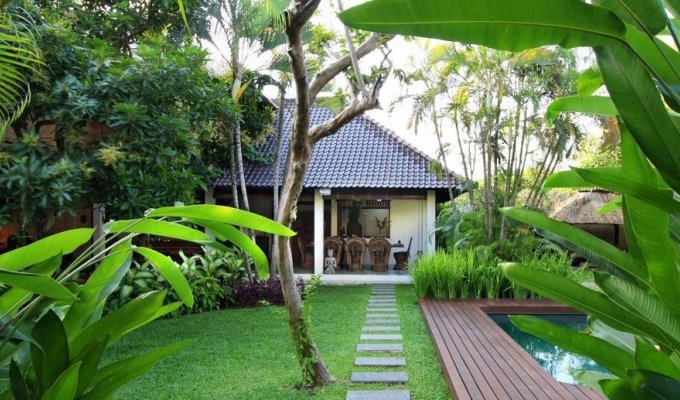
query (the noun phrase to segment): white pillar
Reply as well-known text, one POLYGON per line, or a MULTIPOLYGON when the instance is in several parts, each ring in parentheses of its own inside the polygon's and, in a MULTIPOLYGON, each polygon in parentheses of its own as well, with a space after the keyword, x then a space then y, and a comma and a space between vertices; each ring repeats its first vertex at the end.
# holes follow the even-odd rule
POLYGON ((314 193, 314 273, 319 275, 323 274, 323 265, 324 259, 323 250, 324 228, 323 224, 324 222, 324 201, 318 189, 314 193))
POLYGON ((435 239, 434 235, 435 227, 436 211, 435 192, 431 190, 427 192, 427 199, 425 225, 426 227, 425 232, 427 240, 426 252, 434 252, 436 247, 435 239))
POLYGON ((214 196, 214 188, 208 188, 205 193, 204 202, 204 204, 216 204, 216 200, 214 196))
POLYGON ((338 229, 337 208, 337 200, 335 199, 331 199, 331 235, 333 236, 337 236, 338 234, 338 229))

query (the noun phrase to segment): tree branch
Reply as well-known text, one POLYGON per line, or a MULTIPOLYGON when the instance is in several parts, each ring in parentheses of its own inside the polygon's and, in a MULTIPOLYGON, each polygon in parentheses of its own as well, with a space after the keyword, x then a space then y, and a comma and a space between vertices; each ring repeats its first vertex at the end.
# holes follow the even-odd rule
MULTIPOLYGON (((352 59, 349 54, 337 60, 316 74, 311 83, 309 89, 310 101, 313 102, 316 98, 318 94, 330 81, 347 68, 352 65, 352 59)), ((384 35, 376 33, 374 33, 356 49, 356 58, 358 60, 373 51, 377 46, 384 35)))
POLYGON ((379 104, 378 96, 383 83, 383 78, 379 76, 371 91, 370 95, 359 100, 355 98, 351 103, 331 120, 327 122, 316 125, 310 130, 309 135, 312 145, 320 140, 335 133, 343 126, 359 115, 366 111, 377 107, 379 104))

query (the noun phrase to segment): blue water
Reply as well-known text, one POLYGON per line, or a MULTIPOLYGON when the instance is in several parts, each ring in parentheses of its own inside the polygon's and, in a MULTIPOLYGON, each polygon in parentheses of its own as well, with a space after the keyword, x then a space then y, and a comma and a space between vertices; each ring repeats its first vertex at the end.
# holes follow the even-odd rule
MULTIPOLYGON (((544 340, 524 332, 512 324, 507 315, 497 314, 490 316, 496 323, 537 361, 549 373, 560 382, 578 384, 574 378, 575 373, 583 371, 591 371, 609 373, 606 369, 587 357, 567 351, 544 340)), ((539 317, 568 328, 580 331, 586 328, 587 324, 585 315, 561 314, 552 314, 550 315, 539 315, 539 317)))

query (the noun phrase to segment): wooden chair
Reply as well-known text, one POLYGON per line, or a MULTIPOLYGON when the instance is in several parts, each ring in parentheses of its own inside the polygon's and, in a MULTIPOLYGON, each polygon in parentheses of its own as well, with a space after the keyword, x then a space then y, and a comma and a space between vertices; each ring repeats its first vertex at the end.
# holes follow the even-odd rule
POLYGON ((396 252, 395 251, 394 256, 396 263, 394 269, 397 270, 401 270, 405 269, 409 260, 410 254, 410 249, 412 242, 412 236, 409 241, 408 247, 406 251, 400 252, 396 252))
POLYGON ((301 236, 296 236, 299 249, 301 256, 301 268, 306 269, 313 269, 314 265, 313 260, 314 255, 313 252, 307 251, 304 241, 301 236))
POLYGON ((364 257, 367 246, 365 240, 359 237, 351 237, 345 244, 345 252, 347 256, 350 271, 358 271, 363 270, 364 266, 364 257))
POLYGON ((335 257, 336 261, 337 268, 339 269, 341 264, 343 249, 343 244, 341 239, 337 237, 326 237, 324 240, 324 257, 326 257, 328 253, 328 249, 333 249, 333 256, 335 257))
POLYGON ((372 238, 368 244, 372 265, 373 270, 378 272, 382 272, 387 271, 388 267, 389 259, 390 255, 391 245, 387 239, 381 238, 372 238))

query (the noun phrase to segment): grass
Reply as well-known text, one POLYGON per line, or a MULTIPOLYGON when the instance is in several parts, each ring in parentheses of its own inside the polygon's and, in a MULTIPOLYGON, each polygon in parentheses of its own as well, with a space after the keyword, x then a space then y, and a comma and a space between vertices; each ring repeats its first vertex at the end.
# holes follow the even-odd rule
MULTIPOLYGON (((120 390, 114 398, 127 400, 138 399, 195 399, 284 400, 305 399, 344 400, 348 389, 385 389, 384 385, 359 385, 350 383, 350 373, 363 370, 353 366, 355 352, 364 318, 370 290, 370 286, 323 287, 310 303, 316 343, 337 382, 312 391, 298 388, 300 377, 286 321, 285 309, 281 307, 268 307, 227 310, 158 321, 127 336, 117 344, 107 356, 109 362, 183 339, 190 339, 194 342, 185 350, 161 362, 148 373, 120 390)), ((450 399, 446 385, 412 287, 399 286, 397 291, 409 381, 407 385, 390 387, 411 389, 412 399, 431 400, 450 399)))

